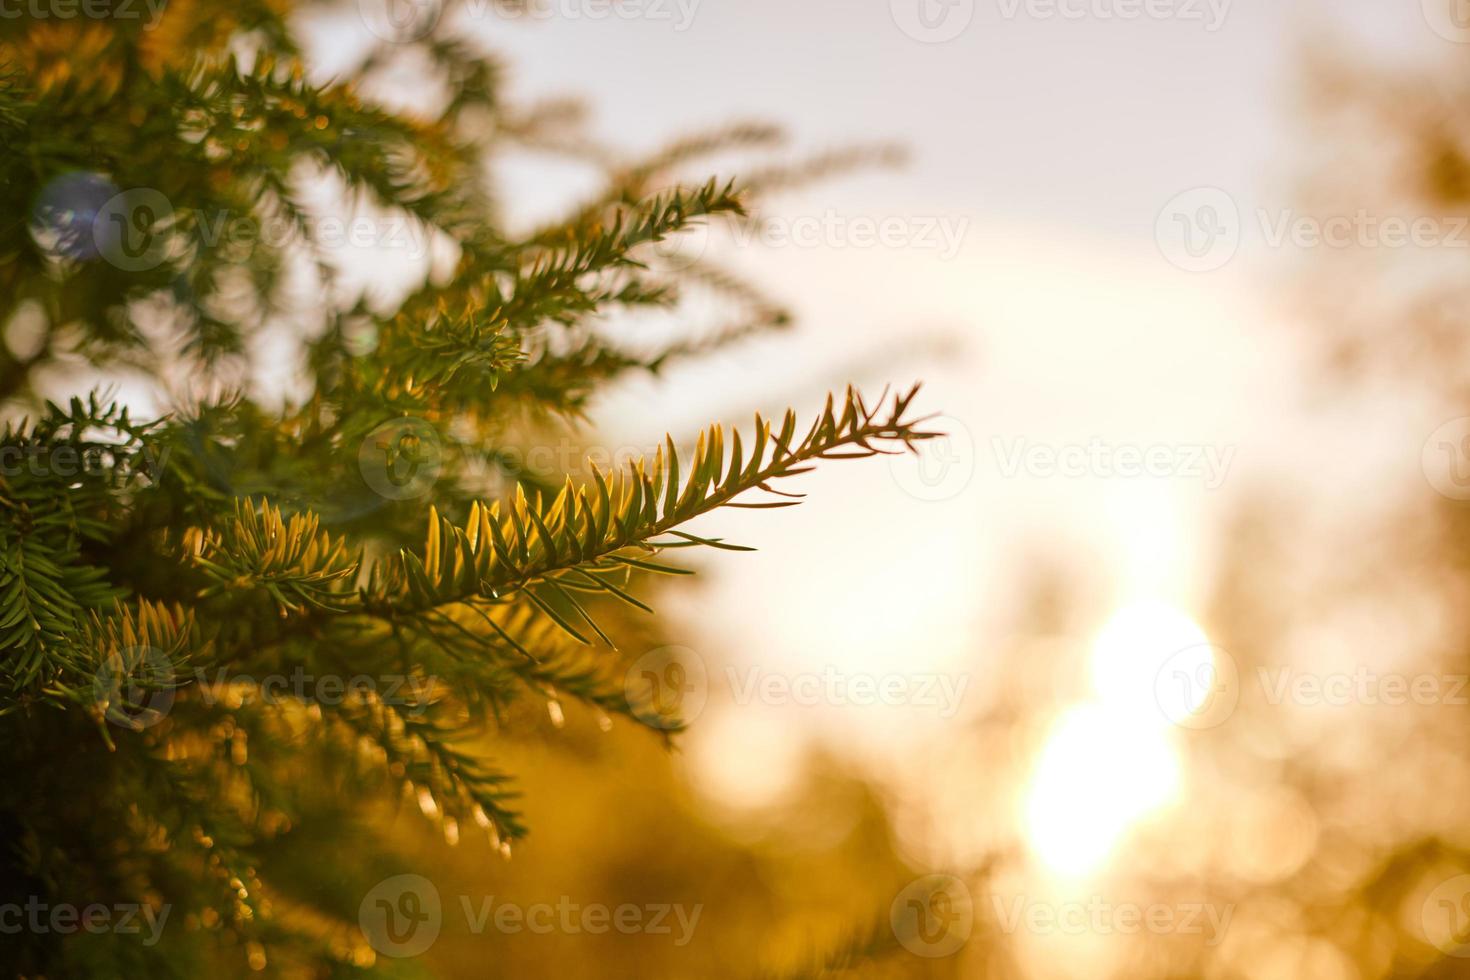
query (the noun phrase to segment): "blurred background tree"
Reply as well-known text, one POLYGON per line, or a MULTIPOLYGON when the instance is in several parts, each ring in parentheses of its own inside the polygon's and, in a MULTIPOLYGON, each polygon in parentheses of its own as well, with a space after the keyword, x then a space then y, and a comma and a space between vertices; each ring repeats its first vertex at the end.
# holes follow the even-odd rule
MULTIPOLYGON (((1011 797, 981 801, 966 787, 912 805, 936 824, 963 812, 976 826, 958 833, 976 894, 1029 896, 1038 901, 1210 907, 1231 913, 1228 930, 1156 933, 1099 929, 1079 938, 1004 928, 1003 907, 977 901, 975 929, 1015 954, 1008 959, 972 939, 961 971, 991 977, 1249 978, 1253 980, 1465 977, 1470 974, 1470 632, 1465 542, 1470 534, 1464 264, 1470 241, 1470 131, 1464 59, 1409 67, 1372 61, 1354 49, 1307 58, 1299 91, 1300 173, 1288 205, 1269 216, 1347 232, 1346 239, 1271 268, 1307 327, 1300 399, 1339 428, 1342 453, 1370 445, 1387 404, 1423 425, 1424 446, 1394 438, 1402 465, 1390 472, 1346 463, 1338 489, 1368 512, 1346 533, 1328 524, 1308 482, 1256 486, 1240 506, 1212 571, 1213 596, 1199 618, 1213 658, 1196 714, 1172 714, 1146 690, 1178 665, 1178 646, 1135 635, 1131 651, 1144 665, 1134 717, 1165 716, 1182 775, 1177 797, 1128 824, 1103 862, 1058 875, 1039 872, 1036 828, 1017 823, 1011 797), (1397 245, 1383 231, 1392 221, 1416 232, 1397 245)), ((1018 608, 996 686, 1007 695, 972 726, 957 764, 1023 797, 1037 785, 1033 764, 1070 708, 1089 695, 1099 663, 1077 653, 1093 627, 1078 612, 1105 583, 1038 548, 1028 601, 1018 608)), ((1074 811, 1053 816, 1081 836, 1152 762, 1113 744, 1083 756, 1095 772, 1072 769, 1074 811)), ((1323 458, 1320 447, 1302 447, 1299 466, 1323 458)))
MULTIPOLYGON (((0 397, 5 405, 0 540, 1 905, 144 906, 161 927, 154 943, 113 930, 27 929, 5 937, 0 958, 17 975, 290 975, 709 976, 823 968, 827 955, 864 959, 894 948, 898 933, 865 927, 912 875, 894 854, 881 806, 859 782, 837 772, 811 782, 790 831, 750 841, 707 826, 674 779, 663 740, 679 731, 679 662, 645 614, 651 578, 688 571, 682 548, 739 548, 680 528, 715 507, 780 507, 798 502, 776 482, 823 460, 901 451, 928 437, 911 415, 912 391, 867 402, 850 389, 806 427, 794 417, 702 432, 690 447, 668 441, 640 462, 584 462, 585 418, 604 387, 787 325, 788 317, 755 288, 677 241, 700 221, 742 218, 742 194, 889 157, 887 148, 858 148, 784 166, 746 162, 744 184, 684 177, 711 157, 773 150, 781 133, 746 123, 678 140, 633 161, 586 138, 570 104, 512 105, 502 97, 501 66, 439 22, 377 22, 384 41, 341 77, 320 79, 302 59, 289 3, 190 0, 156 8, 106 2, 80 18, 8 18, 0 28, 0 192, 6 217, 0 228, 0 397), (702 906, 694 942, 611 931, 554 943, 538 935, 473 934, 459 896, 521 902, 702 906), (599 174, 600 186, 562 218, 525 230, 505 227, 489 176, 494 159, 512 151, 571 159, 599 174), (393 923, 369 901, 377 883, 408 872, 438 885, 444 935, 420 956, 401 958, 393 923), (407 64, 431 105, 405 111, 380 100, 407 64), (714 311, 718 321, 690 330, 691 310, 714 311), (508 860, 529 825, 538 840, 508 860)), ((946 970, 913 957, 883 969, 946 970)))

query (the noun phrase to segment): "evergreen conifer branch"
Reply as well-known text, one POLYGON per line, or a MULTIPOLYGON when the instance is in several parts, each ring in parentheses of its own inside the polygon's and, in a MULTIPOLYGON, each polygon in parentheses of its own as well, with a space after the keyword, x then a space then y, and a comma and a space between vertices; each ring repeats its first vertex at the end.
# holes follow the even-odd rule
POLYGON ((347 551, 344 541, 320 529, 317 514, 296 514, 287 519, 276 506, 247 500, 237 503, 235 517, 217 532, 193 528, 184 537, 183 550, 214 581, 199 597, 257 589, 269 594, 283 617, 312 607, 329 611, 344 611, 352 607, 351 578, 356 574, 360 559, 347 551))
MULTIPOLYGON (((721 547, 722 542, 675 531, 678 526, 722 506, 767 508, 789 506, 799 502, 769 486, 773 481, 807 472, 818 459, 859 458, 897 451, 882 445, 897 443, 908 448, 935 435, 905 417, 918 386, 870 410, 855 389, 849 388, 839 411, 830 396, 825 409, 798 443, 796 413, 787 412, 779 429, 757 414, 748 451, 735 431, 727 457, 723 428, 714 426, 700 436, 684 480, 672 439, 650 460, 644 459, 609 480, 596 470, 594 485, 575 488, 569 481, 556 498, 544 506, 519 494, 508 505, 475 503, 463 528, 433 513, 422 556, 406 550, 374 566, 364 597, 367 610, 389 616, 416 613, 467 600, 497 600, 536 584, 560 585, 575 570, 612 591, 605 575, 631 568, 660 572, 678 571, 649 560, 664 549, 699 544, 721 547), (785 499, 754 503, 736 501, 742 494, 760 489, 785 499), (672 532, 679 540, 655 540, 672 532)), ((532 592, 549 616, 557 614, 532 592)))
MULTIPOLYGON (((16 872, 57 901, 110 896, 177 907, 168 955, 204 971, 221 963, 314 974, 347 967, 362 883, 348 873, 383 842, 339 841, 341 827, 376 834, 373 800, 406 798, 451 837, 477 827, 504 846, 525 832, 510 775, 489 762, 495 742, 563 722, 563 706, 581 705, 603 729, 619 718, 670 736, 680 723, 643 703, 627 683, 633 652, 664 641, 645 598, 648 576, 687 572, 663 553, 686 547, 745 550, 684 525, 721 507, 786 507, 799 499, 776 483, 829 460, 898 452, 934 435, 908 416, 914 390, 869 407, 854 390, 829 402, 807 431, 792 412, 742 433, 712 426, 683 452, 671 440, 649 460, 577 481, 509 465, 491 474, 479 462, 515 458, 547 423, 578 417, 613 384, 787 325, 790 316, 747 281, 707 260, 672 261, 650 247, 703 223, 746 217, 748 188, 772 188, 875 158, 862 152, 830 154, 794 168, 737 167, 742 180, 689 178, 688 167, 718 154, 768 151, 783 139, 775 126, 736 122, 631 158, 590 139, 571 103, 524 108, 505 100, 500 66, 441 21, 420 39, 379 44, 336 80, 314 78, 292 28, 297 4, 275 0, 192 0, 167 6, 158 23, 0 23, 0 144, 0 209, 17 220, 0 222, 0 321, 34 333, 30 347, 0 345, 0 399, 33 417, 0 432, 0 451, 36 465, 0 466, 0 738, 18 775, 0 790, 0 825, 27 849, 0 855, 0 881, 16 872), (366 211, 406 221, 435 248, 401 300, 345 295, 344 261, 316 231, 318 185, 338 193, 344 218, 366 211), (507 148, 569 153, 600 170, 602 182, 558 219, 526 231, 505 228, 486 165, 507 148), (400 499, 375 489, 363 465, 369 437, 407 415, 453 446, 431 488, 400 499), (147 425, 99 397, 47 404, 38 389, 79 363, 158 374, 178 409, 147 425), (308 313, 325 328, 306 344, 306 384, 280 404, 250 393, 250 359, 263 333, 308 313), (107 254, 89 221, 105 202, 148 188, 170 205, 146 230, 165 246, 142 268, 107 254), (436 112, 404 113, 372 97, 405 61, 424 54, 444 95, 436 112), (340 698, 271 695, 271 680, 302 674, 408 681, 340 698), (598 317, 609 312, 679 318, 678 336, 641 348, 598 317), (286 236, 242 245, 214 232, 232 219, 285 225, 286 236), (690 294, 719 302, 718 319, 685 327, 690 294), (300 268, 325 299, 307 310, 291 287, 300 268), (514 497, 492 504, 509 472, 521 477, 514 497), (74 453, 103 461, 79 473, 63 464, 74 453)), ((38 975, 156 974, 159 956, 114 943, 81 948, 31 936, 19 972, 38 975)))

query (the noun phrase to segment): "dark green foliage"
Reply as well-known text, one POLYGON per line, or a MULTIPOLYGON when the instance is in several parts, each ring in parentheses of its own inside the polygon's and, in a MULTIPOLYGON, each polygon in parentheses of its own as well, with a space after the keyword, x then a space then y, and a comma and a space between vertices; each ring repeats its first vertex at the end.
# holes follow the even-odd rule
MULTIPOLYGON (((526 723, 526 701, 560 718, 563 702, 649 726, 623 682, 630 660, 615 642, 647 608, 647 576, 688 571, 663 553, 691 547, 741 550, 680 528, 717 507, 789 507, 796 496, 772 485, 826 460, 901 451, 928 436, 910 415, 912 391, 870 405, 850 389, 802 432, 793 413, 741 433, 712 425, 682 459, 672 439, 652 459, 576 482, 568 474, 505 473, 501 460, 585 414, 592 396, 618 380, 786 325, 787 315, 742 280, 702 260, 677 269, 649 248, 699 222, 745 215, 741 188, 730 180, 679 181, 677 169, 715 152, 773 145, 775 131, 747 124, 679 141, 641 162, 616 161, 575 136, 555 106, 529 112, 501 105, 495 64, 459 40, 433 35, 421 41, 448 92, 434 119, 377 108, 360 92, 396 54, 385 44, 344 81, 311 82, 280 4, 201 0, 171 8, 154 31, 96 22, 8 26, 0 41, 0 321, 29 334, 29 343, 0 348, 0 396, 17 416, 0 446, 0 761, 0 901, 135 902, 174 916, 155 947, 110 936, 29 935, 2 957, 21 973, 191 975, 220 963, 347 973, 366 966, 353 935, 360 881, 372 881, 371 805, 406 798, 452 833, 479 827, 505 846, 525 832, 511 778, 493 765, 490 735, 526 723), (445 244, 452 261, 420 278, 391 309, 330 293, 341 260, 320 237, 305 192, 326 179, 341 183, 345 209, 379 209, 445 244), (572 154, 604 169, 606 187, 562 222, 518 235, 505 231, 483 179, 490 152, 509 147, 572 154), (309 268, 319 290, 298 393, 281 405, 251 395, 247 349, 294 312, 288 273, 309 268), (82 369, 157 374, 187 391, 167 416, 142 425, 101 397, 47 405, 38 394, 82 369), (731 325, 650 350, 619 346, 598 318, 610 310, 676 313, 687 289, 722 297, 731 325), (300 676, 370 681, 332 697, 279 696, 263 679, 300 676), (234 221, 285 223, 290 236, 242 240, 213 230, 234 221)), ((795 175, 864 159, 861 153, 793 169, 795 175)))

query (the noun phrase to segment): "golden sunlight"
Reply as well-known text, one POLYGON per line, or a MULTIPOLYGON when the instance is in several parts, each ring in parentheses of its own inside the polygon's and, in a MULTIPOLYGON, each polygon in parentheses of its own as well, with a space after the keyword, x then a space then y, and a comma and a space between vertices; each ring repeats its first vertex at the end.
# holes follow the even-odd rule
POLYGON ((1138 820, 1174 799, 1180 784, 1179 761, 1167 737, 1154 726, 1141 723, 1108 706, 1093 703, 1067 711, 1056 723, 1040 756, 1026 802, 1026 837, 1033 852, 1051 871, 1078 878, 1100 870, 1123 834, 1138 820))
POLYGON ((1101 701, 1135 717, 1140 723, 1152 721, 1162 725, 1181 722, 1205 707, 1214 685, 1208 681, 1215 669, 1214 655, 1203 629, 1179 609, 1155 599, 1132 604, 1116 612, 1098 635, 1092 650, 1091 674, 1094 688, 1101 701))
POLYGON ((1204 632, 1191 618, 1166 603, 1150 601, 1124 607, 1099 632, 1092 651, 1091 676, 1096 698, 1063 714, 1054 725, 1040 754, 1025 801, 1025 833, 1032 852, 1053 872, 1078 878, 1100 870, 1131 826, 1177 799, 1182 782, 1181 761, 1174 744, 1171 724, 1203 707, 1197 676, 1213 669, 1213 656, 1204 632))

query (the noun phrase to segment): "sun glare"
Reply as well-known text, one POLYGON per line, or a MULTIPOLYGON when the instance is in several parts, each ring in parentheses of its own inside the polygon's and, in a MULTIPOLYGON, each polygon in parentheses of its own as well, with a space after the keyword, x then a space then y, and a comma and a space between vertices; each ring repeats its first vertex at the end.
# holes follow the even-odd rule
POLYGON ((1152 601, 1129 606, 1117 612, 1099 633, 1092 652, 1091 677, 1096 698, 1065 713, 1057 720, 1037 761, 1025 804, 1025 833, 1031 849, 1051 871, 1076 878, 1100 870, 1128 830, 1144 818, 1176 800, 1183 778, 1171 722, 1200 709, 1198 686, 1188 681, 1213 667, 1212 654, 1204 631, 1187 615, 1164 603, 1152 601))
POLYGON ((1094 703, 1072 710, 1059 719, 1038 762, 1027 804, 1027 831, 1031 847, 1052 871, 1079 876, 1099 869, 1121 836, 1135 821, 1172 800, 1179 783, 1178 761, 1170 744, 1151 726, 1136 724, 1117 711, 1094 703))
POLYGON ((1183 612, 1161 601, 1142 601, 1119 610, 1101 630, 1093 646, 1091 662, 1092 683, 1101 702, 1135 714, 1140 722, 1152 720, 1165 726, 1201 709, 1211 686, 1196 680, 1213 669, 1213 656, 1204 630, 1183 612))

